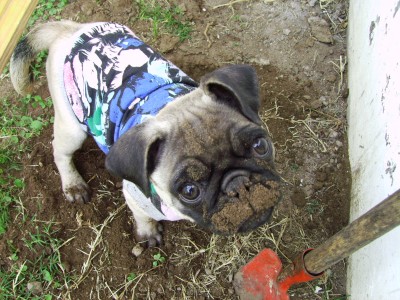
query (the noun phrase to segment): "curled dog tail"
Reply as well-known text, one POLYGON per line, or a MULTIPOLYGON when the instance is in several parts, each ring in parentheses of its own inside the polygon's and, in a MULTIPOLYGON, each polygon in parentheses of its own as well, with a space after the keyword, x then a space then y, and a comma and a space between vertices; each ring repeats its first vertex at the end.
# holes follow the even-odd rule
POLYGON ((22 95, 28 93, 31 89, 33 77, 30 73, 30 63, 34 60, 37 53, 43 50, 49 49, 52 44, 58 39, 68 37, 74 33, 82 27, 82 24, 66 20, 52 22, 36 25, 27 35, 27 36, 20 40, 14 51, 10 61, 10 72, 11 80, 15 90, 22 95))

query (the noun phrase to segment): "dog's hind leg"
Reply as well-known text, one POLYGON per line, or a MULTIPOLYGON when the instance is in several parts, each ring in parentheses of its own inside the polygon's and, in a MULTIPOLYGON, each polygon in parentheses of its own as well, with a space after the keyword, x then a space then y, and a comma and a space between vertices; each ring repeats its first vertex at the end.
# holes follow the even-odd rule
POLYGON ((75 116, 70 105, 66 95, 63 79, 63 68, 67 49, 71 48, 71 43, 70 37, 78 31, 85 25, 66 20, 62 21, 45 23, 38 25, 23 39, 18 44, 12 56, 10 67, 11 79, 16 91, 24 95, 31 85, 31 78, 29 70, 29 64, 34 58, 36 53, 44 49, 49 49, 49 54, 46 68, 49 87, 54 106, 55 113, 54 134, 53 146, 55 162, 59 171, 61 177, 63 190, 66 197, 69 201, 74 201, 85 202, 89 201, 90 195, 88 186, 76 169, 72 159, 73 153, 80 148, 87 135, 75 116))
POLYGON ((65 54, 60 50, 67 47, 66 42, 61 39, 50 48, 49 55, 47 62, 47 75, 49 87, 54 106, 54 130, 53 149, 54 159, 60 174, 63 192, 68 201, 75 202, 88 202, 90 199, 90 191, 89 187, 77 170, 72 159, 73 155, 76 150, 80 149, 87 136, 85 129, 78 121, 68 101, 64 87, 63 78, 63 73, 61 67, 65 58, 65 54))
POLYGON ((76 169, 72 159, 73 155, 76 150, 80 149, 87 136, 87 134, 75 123, 65 123, 65 119, 56 112, 54 123, 54 131, 53 148, 54 158, 61 177, 63 191, 67 200, 73 202, 82 202, 87 203, 90 199, 90 190, 87 184, 76 169))

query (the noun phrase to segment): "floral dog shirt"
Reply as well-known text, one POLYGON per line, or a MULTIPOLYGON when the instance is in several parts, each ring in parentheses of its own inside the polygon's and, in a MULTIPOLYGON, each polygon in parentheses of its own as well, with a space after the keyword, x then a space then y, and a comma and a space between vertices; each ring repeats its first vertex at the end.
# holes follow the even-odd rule
POLYGON ((157 114, 165 105, 177 97, 188 93, 197 87, 197 83, 190 78, 186 74, 139 39, 135 35, 128 27, 114 23, 95 23, 79 32, 75 41, 65 60, 64 69, 64 84, 68 99, 79 122, 87 126, 88 132, 92 135, 103 152, 108 153, 110 147, 130 128, 157 114))

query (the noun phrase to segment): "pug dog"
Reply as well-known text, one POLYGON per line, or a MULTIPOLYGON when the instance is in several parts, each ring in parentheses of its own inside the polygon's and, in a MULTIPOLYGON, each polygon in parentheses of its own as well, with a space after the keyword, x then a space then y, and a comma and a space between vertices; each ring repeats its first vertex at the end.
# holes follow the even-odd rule
POLYGON ((60 174, 63 191, 68 202, 89 202, 90 189, 76 169, 72 160, 73 153, 79 149, 88 135, 92 136, 106 156, 105 166, 110 172, 123 180, 123 193, 136 222, 136 237, 152 246, 161 243, 162 233, 161 220, 188 220, 216 233, 229 234, 250 231, 267 222, 279 197, 279 176, 274 167, 274 149, 273 144, 258 114, 260 103, 258 82, 255 70, 250 65, 231 65, 223 67, 203 76, 198 84, 181 70, 142 41, 127 27, 113 23, 94 23, 82 24, 64 20, 37 25, 25 38, 19 42, 11 58, 10 70, 12 83, 18 93, 23 94, 30 90, 32 85, 29 66, 36 53, 44 49, 49 49, 46 68, 48 83, 55 110, 53 148, 55 162, 60 174))

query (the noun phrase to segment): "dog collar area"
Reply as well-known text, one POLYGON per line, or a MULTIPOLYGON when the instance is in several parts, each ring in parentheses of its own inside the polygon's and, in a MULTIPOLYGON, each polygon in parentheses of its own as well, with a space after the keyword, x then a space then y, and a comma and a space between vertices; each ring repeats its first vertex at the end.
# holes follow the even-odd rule
POLYGON ((128 181, 124 181, 123 184, 124 189, 126 190, 136 203, 148 216, 157 221, 165 220, 170 221, 175 221, 183 219, 175 211, 166 206, 161 198, 157 193, 155 187, 153 183, 150 183, 150 189, 151 197, 146 197, 140 189, 133 183, 128 181))

